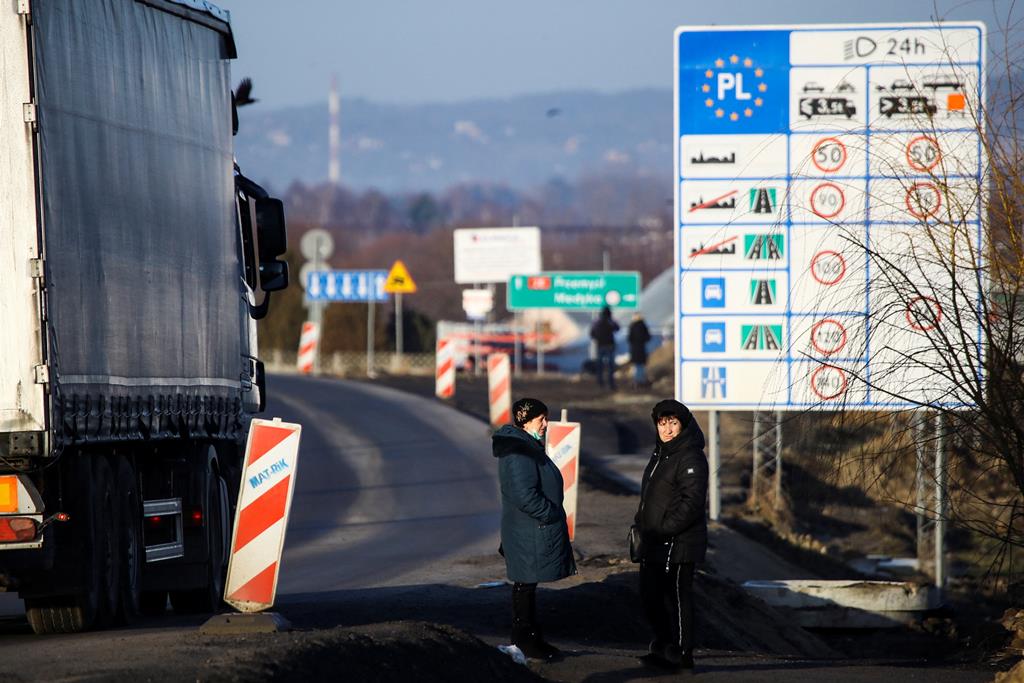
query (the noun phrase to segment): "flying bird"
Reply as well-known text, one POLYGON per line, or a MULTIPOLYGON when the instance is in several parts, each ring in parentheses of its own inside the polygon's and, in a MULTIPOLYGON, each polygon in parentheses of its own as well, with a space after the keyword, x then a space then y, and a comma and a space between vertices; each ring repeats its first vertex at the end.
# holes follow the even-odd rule
POLYGON ((559 115, 561 112, 561 108, 550 108, 546 111, 546 115, 549 119, 559 115))
POLYGON ((233 101, 236 107, 244 106, 259 101, 251 97, 253 85, 251 79, 247 77, 241 80, 233 95, 233 101))

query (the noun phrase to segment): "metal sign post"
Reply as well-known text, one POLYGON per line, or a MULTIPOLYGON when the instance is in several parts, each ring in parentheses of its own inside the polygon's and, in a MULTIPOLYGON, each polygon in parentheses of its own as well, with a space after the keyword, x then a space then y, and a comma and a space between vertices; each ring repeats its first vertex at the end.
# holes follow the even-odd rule
POLYGON ((367 377, 372 378, 376 376, 375 367, 375 302, 371 300, 367 303, 368 308, 367 317, 367 350, 366 373, 367 377))
POLYGON ((935 417, 935 517, 934 540, 935 552, 935 586, 941 590, 945 588, 946 580, 945 552, 946 504, 946 463, 944 421, 943 415, 940 411, 935 417))
POLYGON ((402 306, 403 294, 417 292, 417 286, 407 268, 401 260, 396 260, 389 271, 384 284, 384 291, 395 295, 395 333, 396 353, 392 367, 392 371, 400 371, 403 367, 402 355, 404 350, 404 320, 402 306))
POLYGON ((717 521, 720 517, 721 512, 720 489, 720 440, 719 417, 718 411, 712 409, 708 414, 708 432, 709 486, 709 516, 712 521, 717 521))
MULTIPOLYGON (((322 270, 327 260, 333 252, 333 239, 328 231, 321 229, 313 229, 306 232, 300 240, 300 250, 303 256, 310 261, 310 271, 318 271, 322 270)), ((322 336, 324 311, 325 302, 312 295, 307 281, 303 279, 304 284, 306 284, 306 302, 309 312, 309 321, 315 324, 316 328, 322 336)), ((320 374, 320 343, 315 346, 313 361, 313 374, 320 374)))

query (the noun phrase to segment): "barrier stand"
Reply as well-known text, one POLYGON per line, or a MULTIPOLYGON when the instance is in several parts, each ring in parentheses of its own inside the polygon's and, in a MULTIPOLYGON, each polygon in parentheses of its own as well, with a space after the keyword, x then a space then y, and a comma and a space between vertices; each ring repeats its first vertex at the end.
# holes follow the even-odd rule
POLYGON ((456 377, 455 366, 455 339, 438 337, 436 345, 435 376, 435 396, 444 399, 454 398, 456 377))
POLYGON ((510 422, 511 410, 511 386, 510 363, 509 355, 504 353, 495 353, 488 356, 487 361, 487 369, 489 404, 489 413, 491 426, 497 428, 510 422))
POLYGON ((242 477, 231 543, 231 551, 223 600, 240 611, 215 615, 200 628, 203 633, 230 634, 264 632, 287 630, 291 625, 279 614, 265 611, 274 605, 283 547, 295 482, 301 425, 272 420, 253 419, 251 424, 245 454, 245 466, 242 477))
POLYGON ((574 541, 577 512, 581 423, 567 422, 567 411, 563 409, 560 422, 549 422, 547 433, 547 454, 562 473, 564 498, 563 505, 566 515, 570 541, 574 541))
POLYGON ((318 346, 320 334, 320 328, 319 323, 312 321, 305 321, 302 326, 297 361, 297 368, 300 373, 305 374, 312 374, 315 369, 318 353, 318 346))

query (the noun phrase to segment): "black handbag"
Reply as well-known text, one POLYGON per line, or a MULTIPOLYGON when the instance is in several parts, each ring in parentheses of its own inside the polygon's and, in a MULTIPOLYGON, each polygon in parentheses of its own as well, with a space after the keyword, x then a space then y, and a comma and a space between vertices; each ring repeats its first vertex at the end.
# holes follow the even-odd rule
POLYGON ((642 560, 643 549, 642 536, 639 527, 635 524, 630 527, 628 535, 629 555, 631 562, 638 563, 642 560))

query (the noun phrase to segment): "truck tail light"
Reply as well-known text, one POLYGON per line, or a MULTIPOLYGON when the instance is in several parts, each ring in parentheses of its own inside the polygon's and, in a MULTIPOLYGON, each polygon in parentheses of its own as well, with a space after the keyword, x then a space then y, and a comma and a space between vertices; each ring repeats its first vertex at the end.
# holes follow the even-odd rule
POLYGON ((28 517, 0 517, 0 543, 9 542, 26 542, 31 541, 36 537, 38 530, 37 522, 33 519, 28 517))

